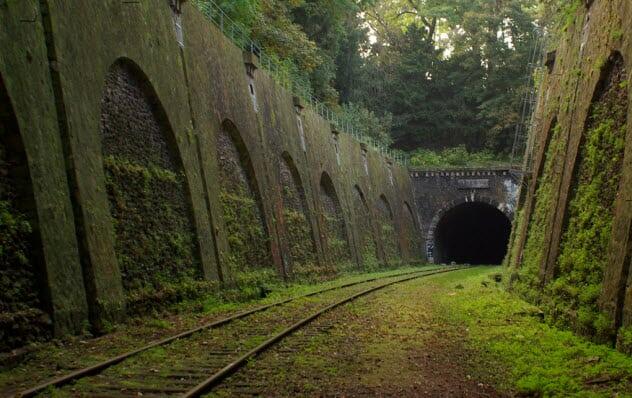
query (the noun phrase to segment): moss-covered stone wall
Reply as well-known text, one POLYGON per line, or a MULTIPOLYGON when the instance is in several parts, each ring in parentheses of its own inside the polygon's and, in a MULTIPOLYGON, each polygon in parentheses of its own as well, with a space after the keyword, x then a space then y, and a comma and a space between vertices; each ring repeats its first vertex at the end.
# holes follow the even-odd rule
POLYGON ((320 195, 319 197, 322 208, 322 219, 325 227, 324 234, 326 241, 326 246, 330 262, 340 268, 344 269, 352 267, 351 260, 351 250, 348 239, 349 235, 345 221, 339 197, 328 174, 323 173, 320 186, 320 195))
POLYGON ((288 248, 287 253, 291 267, 288 273, 298 278, 312 275, 317 276, 321 274, 326 275, 330 273, 331 268, 326 266, 319 266, 316 254, 316 247, 309 219, 309 208, 300 176, 291 157, 286 153, 278 160, 283 202, 283 222, 287 238, 288 248))
POLYGON ((30 178, 26 156, 14 112, 0 76, 0 351, 11 349, 30 341, 49 337, 51 329, 50 317, 44 311, 43 303, 39 293, 40 279, 37 274, 42 271, 39 265, 41 257, 35 210, 30 178))
POLYGON ((378 215, 377 219, 380 227, 380 234, 386 257, 390 265, 396 265, 400 263, 401 259, 399 244, 396 233, 392 210, 390 204, 384 195, 380 195, 377 205, 378 209, 378 215))
POLYGON ((175 148, 174 137, 161 105, 142 72, 129 60, 120 60, 113 65, 106 77, 102 103, 101 126, 101 139, 108 196, 115 234, 115 248, 129 311, 135 311, 156 305, 163 305, 181 298, 182 291, 192 281, 201 280, 202 273, 197 250, 197 238, 194 232, 189 192, 179 156, 175 148))
POLYGON ((378 268, 380 264, 379 259, 378 247, 374 233, 374 229, 371 221, 370 210, 363 193, 359 186, 355 186, 353 192, 353 203, 354 225, 359 229, 359 244, 360 252, 363 264, 368 269, 378 268))
POLYGON ((265 269, 274 268, 269 249, 269 234, 266 226, 261 199, 254 171, 247 151, 236 128, 229 122, 225 122, 217 137, 217 149, 218 165, 220 173, 220 197, 222 208, 222 215, 227 234, 230 251, 230 260, 226 265, 228 273, 245 273, 265 269))
POLYGON ((630 227, 632 223, 632 138, 630 134, 629 73, 632 63, 632 4, 626 1, 612 0, 598 0, 591 2, 576 2, 576 7, 564 8, 568 14, 560 42, 556 44, 555 63, 544 72, 541 93, 534 116, 533 144, 529 150, 527 167, 532 174, 523 192, 507 263, 511 272, 511 287, 526 298, 542 306, 550 322, 567 327, 593 340, 614 344, 624 351, 632 352, 632 290, 629 283, 632 246, 630 227))
MULTIPOLYGON (((59 334, 90 328, 98 333, 130 312, 163 305, 226 284, 243 281, 244 270, 262 268, 248 278, 286 278, 296 274, 327 274, 345 268, 375 268, 375 259, 363 255, 361 217, 369 214, 373 236, 379 236, 375 219, 380 194, 391 204, 394 236, 400 247, 409 237, 404 236, 403 202, 414 203, 408 171, 348 135, 336 132, 330 124, 256 65, 256 57, 236 47, 188 1, 182 8, 183 47, 177 41, 174 13, 168 2, 71 2, 59 0, 7 0, 0 7, 0 71, 23 142, 33 193, 35 236, 42 260, 41 301, 18 300, 50 316, 52 333, 59 334), (334 265, 326 248, 334 235, 344 249, 334 265), (364 192, 368 213, 354 204, 354 186, 364 192), (323 172, 330 176, 325 191, 320 187, 323 172), (255 257, 244 254, 243 248, 257 248, 255 257), (231 122, 233 134, 224 134, 225 121, 231 122)), ((377 262, 386 263, 381 240, 376 241, 377 262)), ((28 274, 23 278, 28 284, 41 282, 28 274)), ((31 238, 19 237, 21 246, 31 238)))

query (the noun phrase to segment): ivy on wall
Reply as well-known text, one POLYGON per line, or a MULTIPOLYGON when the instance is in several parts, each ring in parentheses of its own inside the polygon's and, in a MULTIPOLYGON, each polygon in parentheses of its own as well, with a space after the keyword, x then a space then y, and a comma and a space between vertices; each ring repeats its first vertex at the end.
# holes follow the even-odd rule
POLYGON ((155 306, 161 306, 190 296, 189 286, 201 278, 201 268, 195 253, 196 240, 184 204, 186 200, 183 196, 180 188, 184 185, 184 175, 152 165, 144 166, 122 158, 109 156, 104 159, 106 175, 106 184, 116 237, 117 258, 128 300, 128 306, 134 313, 155 306))

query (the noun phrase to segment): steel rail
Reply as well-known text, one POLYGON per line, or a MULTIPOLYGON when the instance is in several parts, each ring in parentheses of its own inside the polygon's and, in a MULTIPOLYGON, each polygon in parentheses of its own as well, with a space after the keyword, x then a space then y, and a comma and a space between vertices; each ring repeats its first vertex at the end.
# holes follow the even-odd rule
POLYGON ((122 361, 156 347, 164 346, 177 340, 189 337, 194 334, 206 330, 216 328, 246 317, 253 314, 265 311, 271 308, 286 304, 298 300, 314 296, 328 292, 379 280, 404 276, 436 270, 438 267, 425 270, 410 271, 392 275, 370 278, 335 286, 298 296, 289 298, 241 312, 222 319, 216 320, 163 339, 155 341, 134 350, 130 351, 96 364, 77 370, 56 378, 51 379, 26 390, 21 391, 16 394, 16 397, 33 397, 42 392, 50 387, 60 387, 82 378, 100 373, 106 369, 122 362, 122 361))
POLYGON ((454 268, 446 269, 408 277, 387 283, 364 290, 330 305, 307 317, 299 321, 270 338, 246 353, 208 378, 181 396, 181 398, 191 398, 198 397, 220 384, 223 380, 237 371, 246 365, 250 359, 254 358, 297 330, 308 324, 325 313, 329 311, 363 296, 392 285, 405 282, 416 279, 443 273, 451 272, 463 269, 465 267, 456 267, 454 268))

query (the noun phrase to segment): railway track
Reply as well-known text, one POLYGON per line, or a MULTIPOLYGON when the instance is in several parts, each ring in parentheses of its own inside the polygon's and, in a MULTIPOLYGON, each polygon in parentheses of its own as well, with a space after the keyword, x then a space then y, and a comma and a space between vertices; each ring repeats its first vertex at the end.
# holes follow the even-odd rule
POLYGON ((259 307, 233 315, 156 342, 89 367, 75 371, 18 393, 16 397, 55 396, 107 398, 130 396, 157 397, 175 396, 180 397, 196 397, 210 391, 226 378, 248 363, 248 361, 330 310, 385 287, 423 277, 457 270, 461 267, 434 268, 369 279, 333 287, 259 307))

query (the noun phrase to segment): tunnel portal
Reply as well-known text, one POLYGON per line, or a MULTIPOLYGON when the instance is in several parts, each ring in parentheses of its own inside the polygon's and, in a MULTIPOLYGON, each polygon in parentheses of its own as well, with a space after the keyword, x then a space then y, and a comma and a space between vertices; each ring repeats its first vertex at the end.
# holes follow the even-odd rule
POLYGON ((511 222, 505 214, 493 206, 486 203, 471 202, 461 204, 445 212, 438 223, 435 232, 435 240, 434 244, 435 262, 440 263, 451 263, 480 265, 485 264, 500 264, 505 256, 511 230, 511 222))

